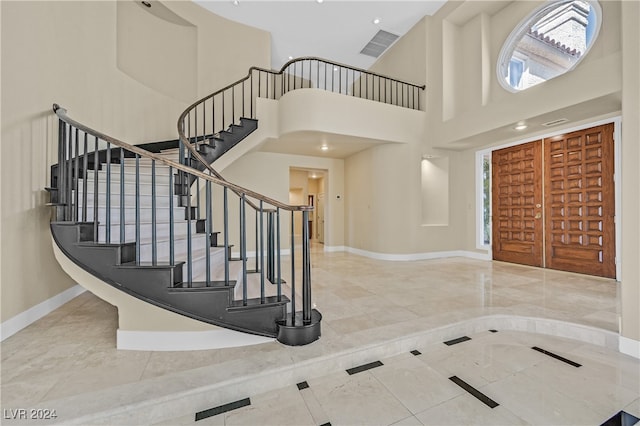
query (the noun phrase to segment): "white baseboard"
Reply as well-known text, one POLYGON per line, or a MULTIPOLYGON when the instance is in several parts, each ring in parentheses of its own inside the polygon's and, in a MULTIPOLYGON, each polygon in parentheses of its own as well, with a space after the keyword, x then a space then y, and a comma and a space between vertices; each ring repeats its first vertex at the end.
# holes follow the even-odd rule
POLYGON ((81 285, 76 285, 59 294, 34 306, 23 312, 7 320, 0 325, 0 342, 28 326, 56 309, 86 291, 81 285))
POLYGON ((624 337, 625 336, 619 336, 619 350, 620 352, 638 359, 640 359, 640 341, 624 337))
POLYGON ((347 248, 344 246, 330 246, 324 245, 323 251, 326 252, 336 252, 347 251, 347 248))
MULTIPOLYGON (((481 260, 491 260, 491 255, 488 253, 483 253, 460 250, 421 253, 401 254, 393 254, 372 252, 351 247, 346 247, 342 246, 342 251, 346 251, 355 254, 379 260, 394 261, 408 261, 425 260, 446 258, 453 257, 463 257, 481 260)), ((325 251, 339 251, 337 247, 333 247, 329 250, 325 246, 325 251)))
POLYGON ((254 345, 273 341, 273 338, 253 335, 226 329, 221 329, 201 331, 130 331, 117 329, 117 349, 122 350, 163 351, 184 351, 216 349, 254 345))

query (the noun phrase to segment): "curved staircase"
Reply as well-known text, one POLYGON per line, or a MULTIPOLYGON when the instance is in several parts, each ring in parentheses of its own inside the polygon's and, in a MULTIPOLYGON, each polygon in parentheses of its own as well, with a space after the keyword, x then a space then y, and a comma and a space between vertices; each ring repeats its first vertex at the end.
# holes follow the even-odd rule
POLYGON ((316 58, 302 58, 290 62, 277 72, 252 67, 247 77, 192 104, 178 119, 178 140, 132 146, 71 119, 63 108, 53 105, 59 120, 58 145, 58 163, 52 166, 50 196, 55 213, 51 225, 53 239, 64 254, 76 264, 109 285, 148 303, 197 320, 238 331, 275 338, 287 345, 306 345, 320 337, 322 316, 311 304, 311 273, 308 226, 310 206, 291 206, 226 181, 211 165, 256 129, 255 104, 258 97, 278 99, 289 91, 301 88, 318 88, 419 110, 422 87, 316 58), (251 270, 248 247, 254 252, 251 270), (296 234, 302 235, 302 242, 296 241, 296 234))

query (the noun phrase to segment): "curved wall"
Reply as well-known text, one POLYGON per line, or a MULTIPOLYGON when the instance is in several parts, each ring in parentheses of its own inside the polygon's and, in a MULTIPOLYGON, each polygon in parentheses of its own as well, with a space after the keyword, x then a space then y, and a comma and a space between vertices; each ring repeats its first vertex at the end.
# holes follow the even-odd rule
POLYGON ((117 5, 117 50, 117 67, 135 80, 158 92, 188 103, 196 99, 198 62, 197 47, 197 26, 181 18, 161 3, 151 2, 152 8, 147 8, 139 2, 119 1, 117 5))

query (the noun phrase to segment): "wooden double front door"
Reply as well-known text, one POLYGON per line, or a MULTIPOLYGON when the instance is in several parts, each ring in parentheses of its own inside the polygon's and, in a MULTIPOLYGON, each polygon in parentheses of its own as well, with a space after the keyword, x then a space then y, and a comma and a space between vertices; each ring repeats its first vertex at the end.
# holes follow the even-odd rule
POLYGON ((615 278, 614 167, 613 123, 494 151, 492 157, 492 223, 493 257, 496 260, 615 278))

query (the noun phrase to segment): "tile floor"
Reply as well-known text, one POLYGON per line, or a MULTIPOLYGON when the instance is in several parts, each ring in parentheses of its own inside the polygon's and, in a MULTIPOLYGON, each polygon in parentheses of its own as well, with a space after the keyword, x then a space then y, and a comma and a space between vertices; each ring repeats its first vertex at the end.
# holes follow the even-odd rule
MULTIPOLYGON (((486 340, 488 352, 505 355, 477 370, 473 367, 487 360, 487 351, 471 352, 471 356, 421 346, 424 356, 412 358, 405 354, 385 361, 385 367, 348 378, 340 372, 322 379, 330 370, 328 360, 340 354, 351 353, 464 321, 494 315, 559 320, 617 333, 620 290, 616 281, 504 263, 455 258, 408 262, 380 261, 342 252, 325 254, 319 245, 312 250, 313 299, 324 316, 322 339, 308 346, 293 348, 273 342, 257 346, 193 352, 116 351, 117 310, 87 292, 1 343, 1 398, 3 410, 30 407, 59 407, 59 421, 82 418, 93 412, 109 412, 111 424, 154 423, 168 418, 191 415, 189 409, 178 403, 170 415, 159 413, 142 421, 138 417, 121 420, 112 411, 125 404, 144 404, 149 397, 168 398, 170 394, 272 371, 285 365, 300 365, 300 369, 281 380, 289 387, 274 391, 275 383, 253 387, 252 406, 224 416, 245 424, 269 424, 255 407, 272 405, 274 395, 284 394, 287 406, 303 401, 308 411, 301 410, 300 423, 324 423, 321 413, 326 413, 327 421, 386 424, 397 421, 424 422, 431 416, 445 416, 444 402, 460 409, 450 412, 452 421, 477 410, 464 393, 448 395, 445 389, 426 389, 441 405, 410 398, 414 391, 400 389, 396 373, 387 373, 390 364, 403 363, 425 363, 419 374, 429 380, 455 373, 476 386, 494 391, 501 408, 493 413, 509 414, 509 407, 517 406, 517 392, 503 392, 524 385, 542 406, 529 412, 515 409, 513 414, 526 423, 543 423, 550 418, 534 416, 539 410, 556 412, 553 403, 563 401, 571 408, 576 397, 540 399, 547 391, 537 385, 526 386, 531 377, 554 378, 555 371, 537 368, 536 360, 545 355, 499 340, 510 336, 504 331, 453 346, 472 348, 486 340), (360 389, 384 401, 379 404, 382 415, 372 408, 370 417, 348 417, 359 403, 358 394, 343 389, 360 389), (311 387, 300 393, 294 383, 307 379, 311 387), (312 367, 317 360, 325 361, 323 369, 312 367), (430 357, 439 357, 436 365, 430 357)), ((604 366, 618 358, 634 374, 622 374, 619 366, 610 367, 610 374, 637 387, 638 361, 599 347, 591 347, 586 353, 575 353, 579 357, 591 356, 604 366)), ((247 397, 218 391, 214 399, 200 403, 202 410, 221 400, 228 402, 247 397)), ((587 346, 577 341, 558 341, 559 348, 566 352, 587 346)), ((593 403, 584 419, 605 413, 593 403)), ((592 367, 585 381, 599 380, 599 369, 592 367)), ((571 421, 559 417, 551 423, 582 424, 583 417, 571 421)), ((617 387, 605 388, 607 398, 616 398, 617 387)), ((272 425, 294 420, 274 418, 272 425)), ((569 375, 566 380, 581 380, 569 375)))
POLYGON ((420 354, 414 355, 409 352, 381 360, 381 366, 350 375, 343 371, 306 381, 304 386, 293 385, 250 397, 250 405, 196 421, 194 414, 170 419, 160 425, 252 425, 259 424, 292 425, 462 425, 600 425, 620 411, 640 417, 640 368, 637 361, 608 349, 571 340, 522 332, 500 331, 493 333, 486 331, 471 336, 470 340, 450 346, 439 344, 417 349, 420 354), (450 380, 455 375, 499 405, 492 408, 450 380), (581 365, 576 367, 530 348, 536 346, 581 365))

